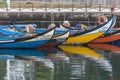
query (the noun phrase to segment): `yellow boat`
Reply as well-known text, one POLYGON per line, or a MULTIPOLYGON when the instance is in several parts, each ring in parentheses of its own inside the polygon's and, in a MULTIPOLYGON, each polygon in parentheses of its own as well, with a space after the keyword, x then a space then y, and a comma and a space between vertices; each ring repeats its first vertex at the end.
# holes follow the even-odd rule
POLYGON ((104 60, 105 58, 103 57, 105 56, 98 53, 94 50, 91 49, 87 47, 81 46, 69 46, 61 45, 58 47, 68 54, 79 54, 85 56, 83 57, 87 57, 95 59, 99 59, 104 60))
POLYGON ((68 41, 66 41, 62 44, 82 44, 87 43, 95 39, 104 34, 104 32, 99 32, 97 33, 84 35, 74 37, 70 37, 66 40, 68 41))
POLYGON ((82 44, 87 43, 101 36, 105 33, 112 27, 113 27, 114 24, 116 20, 114 16, 110 16, 112 17, 108 20, 109 21, 104 24, 100 25, 95 28, 89 30, 85 30, 84 32, 74 34, 73 36, 68 38, 69 39, 62 44, 82 44))

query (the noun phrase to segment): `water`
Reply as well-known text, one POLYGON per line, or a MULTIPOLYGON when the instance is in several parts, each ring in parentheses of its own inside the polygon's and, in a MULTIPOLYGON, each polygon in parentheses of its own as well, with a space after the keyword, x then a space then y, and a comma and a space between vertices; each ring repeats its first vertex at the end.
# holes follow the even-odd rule
POLYGON ((120 80, 120 51, 117 49, 116 51, 116 48, 120 48, 117 46, 113 46, 113 48, 111 49, 107 48, 103 50, 103 49, 98 46, 97 48, 93 47, 92 45, 86 46, 68 46, 62 45, 58 47, 46 48, 41 48, 33 50, 29 50, 11 49, 0 49, 0 80, 120 80))

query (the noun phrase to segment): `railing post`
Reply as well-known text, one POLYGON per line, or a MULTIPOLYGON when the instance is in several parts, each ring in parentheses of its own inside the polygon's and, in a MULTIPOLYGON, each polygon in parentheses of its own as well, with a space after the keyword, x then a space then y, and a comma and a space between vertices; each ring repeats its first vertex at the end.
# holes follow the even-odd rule
POLYGON ((87 6, 88 6, 86 2, 85 7, 85 13, 87 13, 87 6))
POLYGON ((101 4, 99 4, 99 14, 101 11, 101 4))
POLYGON ((46 1, 45 6, 45 13, 47 10, 47 5, 48 3, 46 1))
POLYGON ((21 4, 19 2, 19 12, 21 12, 21 4))
POLYGON ((8 5, 6 3, 6 10, 8 13, 8 5))
POLYGON ((18 17, 20 18, 21 6, 19 2, 19 8, 18 17))
POLYGON ((72 13, 73 11, 73 0, 72 1, 72 13))
POLYGON ((34 4, 32 2, 32 13, 34 10, 34 4))
POLYGON ((60 14, 60 11, 61 3, 59 2, 58 10, 60 14))

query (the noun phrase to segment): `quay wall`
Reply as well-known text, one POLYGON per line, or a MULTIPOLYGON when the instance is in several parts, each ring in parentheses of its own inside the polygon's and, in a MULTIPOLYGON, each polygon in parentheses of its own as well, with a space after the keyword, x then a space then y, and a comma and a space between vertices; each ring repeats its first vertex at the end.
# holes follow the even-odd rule
MULTIPOLYGON (((47 12, 0 12, 0 24, 7 24, 7 22, 10 22, 8 21, 13 20, 17 22, 15 23, 34 23, 39 25, 40 26, 44 26, 46 23, 47 21, 47 24, 51 24, 49 23, 53 22, 57 24, 59 24, 65 20, 67 20, 73 23, 72 24, 72 25, 77 24, 75 23, 79 22, 83 23, 88 24, 88 22, 92 24, 98 23, 97 22, 98 15, 99 16, 102 14, 107 15, 105 16, 110 17, 111 15, 111 13, 88 13, 82 12, 84 13, 78 12, 53 12, 55 13, 47 12)), ((118 14, 117 17, 116 17, 119 24, 120 18, 120 17, 118 14)))

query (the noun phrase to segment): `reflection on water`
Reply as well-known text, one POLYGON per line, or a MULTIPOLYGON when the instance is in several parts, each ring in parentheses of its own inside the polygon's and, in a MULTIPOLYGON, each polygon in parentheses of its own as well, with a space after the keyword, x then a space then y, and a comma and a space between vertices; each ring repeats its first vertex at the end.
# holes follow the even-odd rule
POLYGON ((51 69, 50 69, 53 64, 50 60, 46 60, 44 63, 43 60, 35 61, 29 60, 23 61, 25 60, 13 60, 15 61, 11 60, 7 60, 7 77, 6 75, 7 80, 35 80, 42 79, 43 78, 48 80, 49 78, 50 80, 51 75, 50 77, 51 73, 51 69), (44 71, 44 75, 43 73, 44 71))
POLYGON ((60 46, 60 48, 66 52, 68 54, 72 54, 72 56, 75 55, 77 55, 77 58, 79 55, 79 58, 83 58, 87 60, 86 62, 84 59, 85 67, 88 67, 86 68, 85 69, 85 73, 86 71, 84 79, 85 77, 86 79, 86 74, 90 75, 89 76, 89 78, 92 76, 96 76, 95 79, 97 79, 97 78, 96 74, 92 75, 90 74, 92 73, 88 74, 90 72, 87 71, 94 72, 94 70, 92 71, 89 69, 93 69, 92 68, 91 66, 90 68, 91 64, 95 66, 93 67, 97 67, 101 69, 106 72, 107 72, 108 77, 114 76, 112 74, 112 67, 110 63, 103 55, 104 54, 100 54, 94 50, 91 49, 87 47, 79 46, 60 46), (89 70, 87 70, 88 68, 89 70))
MULTIPOLYGON (((119 73, 120 75, 120 71, 119 66, 120 68, 119 62, 120 64, 119 59, 120 59, 118 55, 119 53, 119 47, 110 45, 107 45, 108 48, 104 48, 104 51, 103 48, 99 45, 89 44, 89 47, 81 46, 68 46, 62 45, 57 48, 53 47, 54 48, 40 48, 35 50, 31 50, 9 49, 0 49, 0 80, 98 80, 119 80, 120 78, 119 73), (113 50, 110 47, 112 46, 113 50)), ((100 44, 103 46, 105 45, 100 44)))

